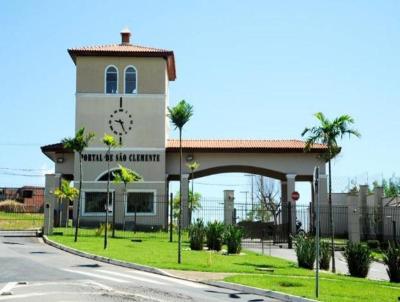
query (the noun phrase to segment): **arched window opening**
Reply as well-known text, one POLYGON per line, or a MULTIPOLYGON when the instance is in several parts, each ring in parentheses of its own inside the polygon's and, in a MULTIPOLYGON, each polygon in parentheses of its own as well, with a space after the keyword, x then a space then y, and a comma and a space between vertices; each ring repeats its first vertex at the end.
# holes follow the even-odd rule
POLYGON ((134 67, 130 66, 125 70, 125 94, 133 94, 137 93, 137 77, 136 70, 134 67))
MULTIPOLYGON (((115 175, 119 173, 120 173, 120 169, 116 169, 112 171, 110 171, 110 181, 114 181, 115 179, 115 175)), ((107 181, 108 179, 108 172, 106 172, 98 178, 97 181, 107 181)))
POLYGON ((107 68, 106 73, 106 93, 109 94, 113 94, 117 93, 118 87, 118 73, 117 69, 113 66, 111 66, 107 68))

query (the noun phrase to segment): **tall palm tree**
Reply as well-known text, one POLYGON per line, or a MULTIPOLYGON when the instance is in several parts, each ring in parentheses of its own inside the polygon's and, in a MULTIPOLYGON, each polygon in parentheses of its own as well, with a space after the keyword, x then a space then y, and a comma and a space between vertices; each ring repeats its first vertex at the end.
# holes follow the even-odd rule
MULTIPOLYGON (((107 147, 107 158, 108 156, 107 165, 107 193, 105 210, 106 214, 104 244, 104 249, 108 248, 107 247, 107 237, 108 223, 108 219, 110 192, 110 173, 111 149, 117 147, 118 143, 114 136, 110 135, 104 134, 102 141, 107 147)), ((114 239, 115 235, 115 202, 113 202, 112 224, 112 236, 114 239)))
POLYGON ((328 161, 329 193, 329 197, 328 199, 329 205, 330 227, 331 239, 332 267, 332 272, 336 271, 335 265, 334 248, 334 227, 333 222, 332 199, 332 184, 331 161, 341 150, 341 148, 338 144, 338 139, 342 139, 346 135, 359 137, 362 135, 356 130, 350 128, 350 125, 354 124, 354 119, 348 115, 342 115, 336 118, 332 121, 325 117, 323 113, 319 112, 314 115, 317 118, 319 125, 309 128, 305 128, 302 133, 302 136, 308 135, 305 146, 305 151, 310 151, 313 144, 320 143, 327 146, 327 151, 323 154, 323 158, 328 161))
MULTIPOLYGON (((59 220, 59 224, 61 227, 61 202, 64 198, 65 199, 69 202, 73 202, 77 197, 79 193, 78 189, 75 188, 70 186, 70 182, 68 180, 62 179, 60 187, 58 188, 54 191, 54 195, 59 199, 59 209, 60 215, 59 220)), ((66 226, 68 226, 68 209, 67 212, 66 226)))
POLYGON ((182 217, 182 190, 181 186, 182 172, 182 131, 183 127, 190 119, 193 114, 193 106, 188 103, 184 100, 181 100, 177 105, 172 108, 168 107, 168 116, 170 120, 175 127, 175 129, 179 129, 180 155, 179 168, 179 172, 180 178, 179 176, 180 186, 180 209, 178 223, 178 263, 181 263, 181 239, 182 217))
MULTIPOLYGON (((123 198, 124 208, 127 203, 127 186, 129 183, 141 181, 144 178, 138 174, 134 171, 128 168, 121 165, 119 165, 119 170, 114 171, 114 183, 118 184, 119 183, 123 183, 124 185, 124 194, 123 198)), ((125 231, 125 209, 124 212, 123 228, 125 231)), ((135 226, 136 224, 136 204, 135 206, 135 226)))
POLYGON ((78 153, 79 157, 79 180, 78 199, 77 210, 75 224, 75 232, 74 241, 77 242, 79 225, 80 212, 81 198, 82 178, 83 174, 82 167, 82 154, 84 150, 88 146, 90 142, 96 135, 92 132, 87 133, 89 134, 85 134, 85 127, 81 127, 76 133, 75 137, 71 138, 66 138, 61 141, 64 146, 64 148, 69 149, 73 151, 78 153))
POLYGON ((194 161, 191 162, 186 164, 186 165, 189 169, 191 172, 191 195, 189 199, 189 224, 191 224, 192 218, 192 206, 194 194, 194 171, 198 169, 200 166, 200 164, 198 162, 194 161))

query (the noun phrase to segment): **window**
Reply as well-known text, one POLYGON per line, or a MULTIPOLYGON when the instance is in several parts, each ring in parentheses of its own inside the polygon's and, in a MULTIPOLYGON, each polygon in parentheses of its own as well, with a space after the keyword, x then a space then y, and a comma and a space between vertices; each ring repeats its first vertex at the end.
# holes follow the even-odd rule
POLYGON ((155 211, 154 205, 155 203, 154 193, 152 192, 128 192, 127 201, 127 213, 154 213, 155 211))
POLYGON ((117 93, 118 87, 118 72, 117 68, 113 66, 109 66, 106 70, 106 93, 109 94, 113 94, 117 93))
POLYGON ((125 70, 125 94, 133 94, 137 93, 137 79, 136 70, 134 67, 130 66, 128 66, 125 70))
POLYGON ((22 193, 22 197, 25 198, 32 198, 33 196, 33 191, 31 190, 24 190, 22 193))
MULTIPOLYGON (((85 192, 84 213, 104 213, 105 211, 105 206, 107 199, 107 193, 105 192, 85 192)), ((112 211, 113 195, 111 191, 109 194, 110 198, 109 199, 109 211, 112 211)))

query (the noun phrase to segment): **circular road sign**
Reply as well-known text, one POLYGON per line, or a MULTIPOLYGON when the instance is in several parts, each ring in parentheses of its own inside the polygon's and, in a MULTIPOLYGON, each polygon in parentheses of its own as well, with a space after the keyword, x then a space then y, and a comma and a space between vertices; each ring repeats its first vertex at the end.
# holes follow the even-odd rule
POLYGON ((300 196, 299 192, 295 191, 293 191, 291 195, 291 197, 293 201, 297 201, 300 197, 300 196))

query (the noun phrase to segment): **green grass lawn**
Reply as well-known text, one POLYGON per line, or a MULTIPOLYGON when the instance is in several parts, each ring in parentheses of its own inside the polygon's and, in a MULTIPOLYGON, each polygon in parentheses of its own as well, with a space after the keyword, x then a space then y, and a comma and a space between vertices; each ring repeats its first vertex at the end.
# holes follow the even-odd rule
POLYGON ((43 227, 43 214, 39 213, 12 213, 4 212, 0 211, 0 230, 22 230, 37 229, 43 227))
MULTIPOLYGON (((124 233, 125 238, 109 238, 109 246, 107 250, 103 250, 103 237, 96 237, 93 230, 82 230, 77 243, 73 242, 73 233, 71 228, 66 234, 65 229, 58 229, 65 234, 53 235, 49 238, 60 243, 83 251, 116 259, 167 269, 172 269, 217 272, 229 272, 238 274, 227 278, 226 281, 268 289, 306 297, 314 298, 314 271, 298 268, 295 263, 277 258, 246 251, 241 255, 224 255, 219 253, 204 251, 190 251, 187 240, 183 242, 182 264, 177 264, 177 242, 168 242, 167 236, 157 233, 124 233), (269 268, 274 272, 262 272, 259 268, 269 268), (143 242, 132 242, 131 238, 141 238, 143 242)), ((373 281, 328 273, 321 272, 321 301, 369 301, 373 302, 392 301, 397 301, 397 297, 400 296, 400 285, 392 284, 388 282, 373 281)), ((118 231, 116 235, 123 235, 118 231)))

